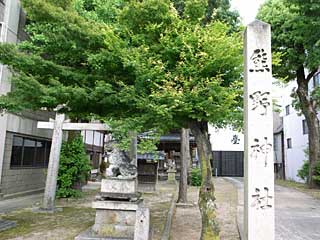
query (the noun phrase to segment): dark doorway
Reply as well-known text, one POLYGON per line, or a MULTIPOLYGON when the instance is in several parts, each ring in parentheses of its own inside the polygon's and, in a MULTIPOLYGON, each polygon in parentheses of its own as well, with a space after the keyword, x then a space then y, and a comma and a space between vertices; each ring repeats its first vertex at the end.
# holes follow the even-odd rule
POLYGON ((212 166, 213 175, 223 176, 242 177, 243 177, 243 168, 243 162, 244 156, 243 151, 213 151, 213 156, 214 160, 213 161, 212 166))

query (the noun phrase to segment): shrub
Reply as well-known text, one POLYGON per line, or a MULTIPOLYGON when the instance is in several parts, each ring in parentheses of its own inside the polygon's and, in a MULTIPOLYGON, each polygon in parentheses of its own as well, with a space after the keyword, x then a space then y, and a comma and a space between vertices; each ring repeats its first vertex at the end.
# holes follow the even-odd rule
POLYGON ((88 158, 85 151, 84 144, 80 136, 72 140, 73 141, 63 143, 61 151, 59 170, 58 175, 57 186, 58 188, 57 193, 57 197, 77 197, 81 196, 81 191, 73 188, 77 184, 83 184, 87 179, 89 177, 90 165, 88 158))
POLYGON ((194 186, 201 186, 202 177, 201 176, 201 169, 199 168, 193 168, 191 172, 191 185, 194 186))
MULTIPOLYGON (((302 167, 298 172, 297 176, 306 181, 308 181, 309 173, 309 161, 305 161, 302 167)), ((320 186, 320 162, 318 161, 315 166, 315 176, 314 174, 313 179, 316 183, 316 184, 320 186)))

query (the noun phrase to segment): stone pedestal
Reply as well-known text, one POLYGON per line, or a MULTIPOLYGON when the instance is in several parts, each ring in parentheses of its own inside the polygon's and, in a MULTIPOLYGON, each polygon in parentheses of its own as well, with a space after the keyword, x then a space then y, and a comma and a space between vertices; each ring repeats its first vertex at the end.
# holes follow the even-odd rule
POLYGON ((136 178, 109 178, 107 179, 103 179, 101 185, 101 192, 92 205, 96 210, 95 224, 91 228, 77 236, 75 240, 114 239, 148 240, 149 240, 149 210, 144 208, 143 207, 143 201, 140 197, 140 195, 137 191, 136 178))
POLYGON ((102 179, 101 184, 101 193, 110 194, 135 194, 137 193, 137 189, 136 178, 129 178, 125 179, 117 178, 110 178, 106 179, 102 179))
POLYGON ((168 183, 176 183, 176 177, 175 179, 176 175, 176 170, 174 169, 169 169, 167 170, 168 178, 168 183))
POLYGON ((96 212, 95 223, 92 228, 92 230, 96 236, 102 237, 105 236, 116 238, 131 238, 134 236, 136 217, 136 212, 138 208, 142 206, 142 200, 138 200, 134 202, 120 201, 97 201, 93 202, 93 208, 96 208, 96 212))

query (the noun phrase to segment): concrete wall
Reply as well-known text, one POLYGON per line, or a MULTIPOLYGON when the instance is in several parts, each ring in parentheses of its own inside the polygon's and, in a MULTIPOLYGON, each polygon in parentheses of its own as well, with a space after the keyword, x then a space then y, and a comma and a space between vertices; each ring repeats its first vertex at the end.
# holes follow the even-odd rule
POLYGON ((33 168, 11 169, 10 165, 12 150, 12 145, 13 137, 14 133, 10 132, 7 132, 6 139, 4 159, 3 169, 2 188, 2 192, 4 195, 4 197, 10 197, 10 195, 16 195, 43 190, 45 185, 46 172, 46 168, 33 168))
POLYGON ((37 191, 44 188, 45 184, 45 178, 46 168, 27 168, 11 169, 10 165, 12 150, 13 135, 22 135, 34 137, 38 137, 47 139, 51 139, 52 135, 52 130, 37 129, 37 121, 11 114, 8 114, 7 127, 6 139, 4 156, 3 160, 2 181, 2 192, 6 198, 9 195, 16 194, 20 194, 33 191, 37 191))

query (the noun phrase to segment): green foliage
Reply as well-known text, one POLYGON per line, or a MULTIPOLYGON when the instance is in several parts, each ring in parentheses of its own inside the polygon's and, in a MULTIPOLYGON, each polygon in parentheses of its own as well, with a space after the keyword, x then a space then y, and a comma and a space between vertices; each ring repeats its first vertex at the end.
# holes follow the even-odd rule
MULTIPOLYGON (((229 10, 230 5, 229 0, 198 0, 177 1, 163 0, 124 1, 109 0, 71 0, 65 1, 21 0, 29 18, 27 30, 30 38, 16 47, 12 45, 0 45, 0 62, 9 66, 15 74, 15 87, 10 94, 0 97, 0 108, 8 110, 30 108, 37 109, 46 108, 50 110, 61 104, 65 104, 66 108, 61 110, 76 118, 93 117, 124 123, 121 131, 128 130, 126 126, 134 126, 129 130, 150 130, 160 133, 172 128, 180 128, 192 122, 211 123, 217 126, 231 124, 240 126, 242 118, 242 37, 237 28, 238 14, 229 10), (183 8, 176 10, 173 3, 183 8)), ((70 186, 71 179, 65 177, 61 182, 70 186)), ((150 145, 142 142, 143 149, 150 145)), ((204 228, 213 224, 209 222, 204 228)), ((62 192, 63 197, 69 194, 62 192)))
POLYGON ((191 185, 194 186, 201 186, 202 181, 201 170, 200 168, 193 168, 191 172, 191 185))
POLYGON ((149 136, 149 138, 147 139, 140 139, 138 143, 138 153, 144 154, 145 153, 155 153, 157 150, 157 145, 160 141, 160 136, 158 135, 152 135, 154 136, 149 136))
POLYGON ((320 16, 317 11, 320 9, 320 5, 317 1, 309 0, 304 1, 298 0, 269 0, 260 8, 257 18, 269 23, 272 25, 272 43, 273 51, 281 54, 282 64, 274 67, 274 71, 281 77, 291 80, 295 78, 296 71, 301 65, 311 70, 317 69, 320 64, 320 52, 319 48, 320 40, 320 16))
POLYGON ((79 183, 84 183, 89 176, 90 166, 88 158, 85 152, 84 145, 83 141, 82 141, 81 137, 77 137, 71 141, 63 143, 61 151, 60 161, 57 184, 58 188, 57 193, 57 197, 79 197, 81 193, 79 190, 73 189, 74 184, 79 183))
MULTIPOLYGON (((142 133, 148 131, 145 138, 140 138, 138 141, 137 149, 139 153, 154 152, 157 150, 157 145, 159 142, 161 133, 164 133, 165 127, 163 128, 161 132, 155 128, 151 129, 147 126, 151 125, 146 122, 146 118, 136 117, 132 118, 131 116, 127 118, 118 120, 105 120, 112 129, 112 135, 114 139, 115 139, 117 143, 117 147, 123 150, 128 151, 130 147, 131 141, 132 136, 130 136, 130 132, 142 133)), ((159 126, 158 129, 162 129, 159 126)), ((156 126, 155 124, 152 126, 156 126)))
POLYGON ((308 181, 309 173, 309 161, 304 161, 304 163, 301 168, 301 169, 298 170, 298 172, 297 176, 306 181, 308 181))
MULTIPOLYGON (((289 81, 296 80, 298 87, 293 90, 292 96, 294 100, 292 105, 304 115, 307 121, 308 127, 310 130, 309 149, 320 149, 316 146, 320 144, 317 134, 310 131, 318 131, 319 127, 318 111, 320 102, 319 97, 319 88, 315 88, 310 91, 309 84, 311 80, 318 71, 320 63, 320 17, 319 13, 320 5, 319 1, 309 0, 268 0, 260 9, 257 17, 262 20, 271 24, 272 28, 272 50, 282 59, 278 64, 273 66, 275 76, 289 81)), ((310 167, 318 164, 319 160, 319 152, 312 152, 315 154, 310 155, 309 159, 311 163, 310 167)), ((312 186, 314 181, 316 176, 309 176, 309 185, 312 186)), ((311 174, 316 171, 312 168, 311 174)), ((303 169, 301 173, 303 177, 303 169)))
MULTIPOLYGON (((305 161, 302 167, 298 171, 298 172, 297 176, 306 181, 308 181, 309 177, 309 161, 305 161)), ((315 166, 314 170, 315 172, 314 176, 312 176, 315 182, 320 186, 320 162, 318 161, 315 166)))
POLYGON ((206 9, 207 11, 208 1, 206 0, 187 0, 183 2, 185 2, 184 13, 184 17, 191 21, 196 22, 200 22, 203 18, 205 15, 206 9))
POLYGON ((241 81, 242 57, 242 37, 238 32, 230 34, 231 23, 226 20, 229 15, 229 1, 209 1, 205 5, 203 0, 184 1, 185 17, 178 14, 171 1, 167 0, 163 1, 149 0, 142 1, 100 0, 80 0, 68 1, 62 6, 62 1, 24 0, 23 5, 28 14, 30 24, 26 27, 30 38, 16 47, 12 45, 0 45, 0 61, 16 72, 13 81, 15 87, 11 93, 0 97, 0 108, 15 111, 44 108, 51 110, 60 104, 66 104, 67 108, 61 110, 79 118, 94 116, 114 121, 121 121, 124 130, 129 126, 138 132, 153 130, 160 133, 172 128, 178 128, 193 120, 205 120, 215 125, 240 124, 242 117, 242 85, 241 81), (200 18, 201 12, 209 20, 204 23, 195 19, 200 18))

